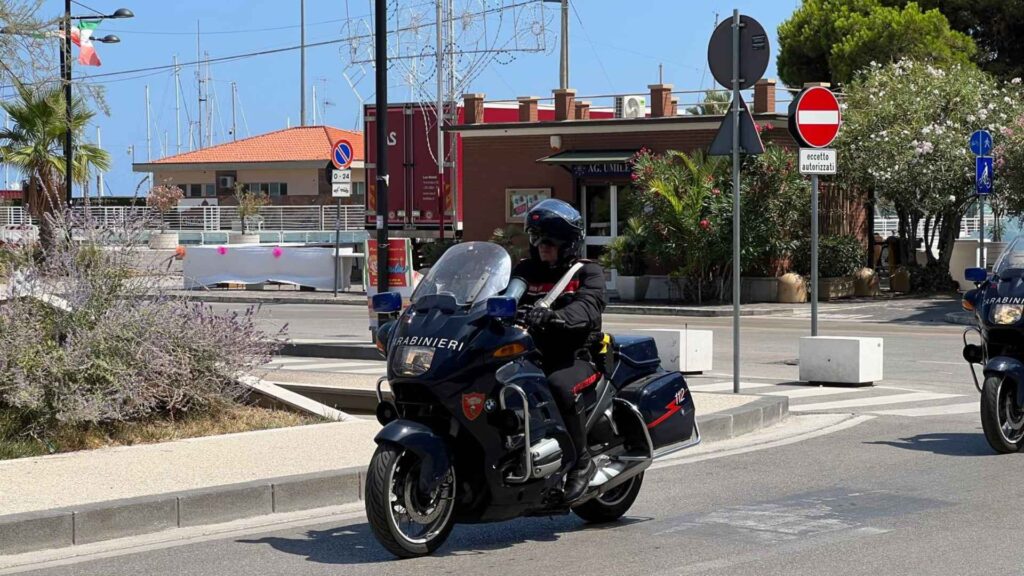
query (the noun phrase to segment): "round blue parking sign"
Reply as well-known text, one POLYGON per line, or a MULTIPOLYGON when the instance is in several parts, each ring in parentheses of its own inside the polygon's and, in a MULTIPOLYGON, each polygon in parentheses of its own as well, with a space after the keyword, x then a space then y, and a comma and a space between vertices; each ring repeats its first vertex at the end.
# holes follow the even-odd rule
POLYGON ((340 170, 348 169, 353 161, 353 146, 346 140, 338 140, 333 146, 332 161, 335 167, 340 170))

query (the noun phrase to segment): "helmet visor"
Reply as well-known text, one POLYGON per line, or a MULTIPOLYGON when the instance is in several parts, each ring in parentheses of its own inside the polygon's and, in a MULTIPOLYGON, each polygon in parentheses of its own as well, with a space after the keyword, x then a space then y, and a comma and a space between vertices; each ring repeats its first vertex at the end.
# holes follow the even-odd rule
POLYGON ((529 233, 529 241, 531 246, 538 247, 542 245, 546 245, 559 248, 565 244, 565 241, 543 235, 536 231, 531 230, 529 233))

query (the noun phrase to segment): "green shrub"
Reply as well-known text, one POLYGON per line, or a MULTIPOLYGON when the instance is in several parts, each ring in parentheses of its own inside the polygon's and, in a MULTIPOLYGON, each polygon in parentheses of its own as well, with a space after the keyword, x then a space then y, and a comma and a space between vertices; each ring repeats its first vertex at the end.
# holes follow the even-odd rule
MULTIPOLYGON (((834 278, 850 276, 860 269, 865 261, 865 252, 860 242, 854 236, 824 236, 819 239, 819 277, 824 278, 834 278)), ((811 244, 809 239, 800 242, 793 256, 793 270, 808 277, 811 272, 811 244)))
POLYGON ((643 276, 646 272, 647 245, 649 232, 644 220, 638 217, 629 218, 625 232, 614 238, 600 258, 600 264, 607 269, 616 269, 622 276, 643 276))
MULTIPOLYGON (((283 333, 268 336, 256 324, 256 307, 237 313, 217 314, 208 306, 167 295, 167 280, 157 268, 137 275, 132 244, 116 249, 99 249, 105 231, 89 229, 90 223, 60 221, 54 237, 68 238, 68 225, 100 240, 94 243, 54 242, 41 260, 21 256, 16 265, 21 293, 37 296, 15 298, 0 306, 0 334, 18 336, 0 338, 0 413, 9 415, 0 427, 21 426, 20 437, 45 438, 51 431, 69 426, 139 421, 155 417, 169 418, 241 399, 247 392, 237 375, 262 366, 278 347, 283 333), (43 303, 38 296, 54 296, 68 303, 71 312, 43 303)), ((142 238, 133 231, 113 231, 120 238, 142 238)), ((12 441, 9 430, 3 443, 12 441)))

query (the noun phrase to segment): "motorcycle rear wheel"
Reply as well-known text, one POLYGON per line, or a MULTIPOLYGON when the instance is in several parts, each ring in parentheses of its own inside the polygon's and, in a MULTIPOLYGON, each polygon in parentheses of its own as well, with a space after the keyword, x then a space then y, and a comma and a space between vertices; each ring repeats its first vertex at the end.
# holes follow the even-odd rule
POLYGON ((636 500, 642 485, 643 473, 640 473, 623 484, 572 509, 574 513, 588 523, 605 523, 617 520, 626 513, 636 500))
POLYGON ((382 444, 376 449, 367 473, 365 495, 367 519, 377 540, 390 552, 401 559, 414 558, 431 554, 446 541, 454 525, 453 517, 455 489, 454 469, 450 469, 447 477, 432 495, 422 495, 416 487, 419 473, 419 462, 416 456, 396 445, 382 444))
POLYGON ((996 452, 1003 454, 1016 453, 1024 446, 1024 412, 1016 404, 1016 384, 1011 380, 1002 376, 992 376, 985 379, 982 390, 981 403, 981 421, 987 441, 996 452))

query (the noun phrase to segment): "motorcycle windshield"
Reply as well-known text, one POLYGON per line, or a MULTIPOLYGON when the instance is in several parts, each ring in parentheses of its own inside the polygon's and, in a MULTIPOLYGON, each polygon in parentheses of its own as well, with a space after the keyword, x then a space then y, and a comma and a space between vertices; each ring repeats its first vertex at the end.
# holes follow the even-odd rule
POLYGON ((412 295, 413 302, 426 296, 437 295, 451 295, 459 305, 465 306, 480 302, 498 294, 508 286, 511 275, 511 260, 505 249, 498 245, 486 242, 468 242, 455 245, 448 249, 431 269, 412 295))
POLYGON ((1024 273, 1024 236, 1018 236, 1006 248, 996 263, 993 270, 996 275, 1002 278, 1021 277, 1024 273))

